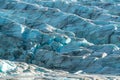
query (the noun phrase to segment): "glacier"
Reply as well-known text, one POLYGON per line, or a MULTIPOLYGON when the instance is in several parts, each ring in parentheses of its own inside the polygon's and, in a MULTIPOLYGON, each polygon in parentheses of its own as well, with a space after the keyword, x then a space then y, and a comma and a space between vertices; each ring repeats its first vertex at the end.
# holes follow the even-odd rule
POLYGON ((119 13, 120 7, 120 1, 118 0, 61 0, 0 0, 0 79, 12 79, 16 78, 19 80, 24 80, 25 77, 31 80, 39 80, 43 79, 54 80, 83 80, 85 79, 92 80, 96 79, 101 80, 119 80, 120 70, 120 16, 120 11, 119 13))

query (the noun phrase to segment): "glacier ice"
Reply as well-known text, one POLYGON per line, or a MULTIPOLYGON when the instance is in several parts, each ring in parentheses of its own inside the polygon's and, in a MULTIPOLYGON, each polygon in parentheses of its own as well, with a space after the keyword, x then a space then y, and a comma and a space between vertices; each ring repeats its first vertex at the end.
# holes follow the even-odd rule
MULTIPOLYGON (((0 0, 0 60, 0 71, 1 71, 0 75, 7 73, 9 75, 13 73, 23 73, 23 74, 27 72, 31 74, 32 72, 37 73, 48 73, 49 76, 53 71, 54 75, 57 71, 60 76, 61 72, 62 74, 61 69, 64 74, 68 74, 65 72, 70 72, 73 76, 74 72, 76 74, 74 77, 80 74, 81 75, 85 73, 98 74, 104 74, 119 75, 120 73, 120 44, 120 17, 119 6, 120 0, 91 0, 93 1, 85 0, 0 0)), ((60 80, 62 79, 59 77, 60 80)), ((69 78, 64 78, 67 79, 69 78)))
POLYGON ((15 70, 16 69, 16 65, 14 63, 7 61, 2 61, 1 59, 0 64, 0 72, 4 72, 5 73, 9 71, 15 70))

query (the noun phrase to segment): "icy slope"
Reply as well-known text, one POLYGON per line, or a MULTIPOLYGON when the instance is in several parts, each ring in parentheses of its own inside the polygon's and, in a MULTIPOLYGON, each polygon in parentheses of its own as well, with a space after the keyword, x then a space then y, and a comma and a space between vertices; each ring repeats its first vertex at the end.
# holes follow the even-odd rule
MULTIPOLYGON (((119 6, 120 1, 116 0, 91 0, 93 1, 85 0, 0 0, 0 58, 8 60, 11 62, 7 62, 4 60, 0 60, 2 61, 0 65, 0 71, 4 73, 11 73, 14 71, 19 74, 24 72, 20 72, 16 70, 17 66, 20 65, 19 67, 24 66, 24 64, 29 65, 28 63, 36 65, 38 67, 43 67, 48 68, 52 70, 56 69, 57 70, 61 70, 66 71, 72 73, 81 74, 85 73, 94 74, 103 74, 120 75, 120 36, 120 22, 119 24, 120 18, 119 6), (23 64, 19 64, 11 61, 26 62, 23 64), (12 68, 9 63, 14 64, 12 68), (5 69, 4 66, 8 66, 5 69)), ((38 72, 33 72, 36 73, 38 72)))

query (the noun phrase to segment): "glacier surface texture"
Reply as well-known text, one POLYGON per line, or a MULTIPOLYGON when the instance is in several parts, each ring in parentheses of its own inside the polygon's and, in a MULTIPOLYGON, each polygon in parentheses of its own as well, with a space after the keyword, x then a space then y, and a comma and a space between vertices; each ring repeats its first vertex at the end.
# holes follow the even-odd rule
POLYGON ((7 78, 11 79, 16 77, 16 79, 25 80, 24 78, 32 80, 120 80, 120 34, 120 0, 0 0, 0 78, 7 78))

